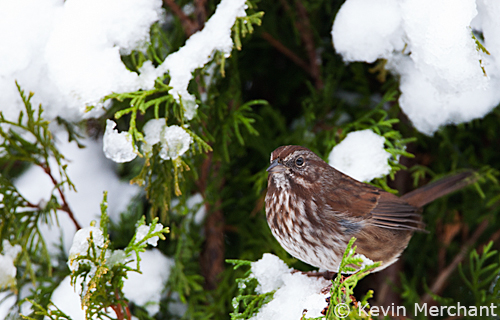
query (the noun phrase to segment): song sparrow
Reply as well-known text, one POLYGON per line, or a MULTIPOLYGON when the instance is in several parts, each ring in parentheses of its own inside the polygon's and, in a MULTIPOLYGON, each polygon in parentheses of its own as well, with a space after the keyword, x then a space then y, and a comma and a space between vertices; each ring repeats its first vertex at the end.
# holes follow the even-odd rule
POLYGON ((360 182, 336 170, 307 148, 292 145, 279 147, 272 152, 270 161, 267 192, 265 202, 267 220, 273 234, 283 248, 293 256, 313 266, 337 272, 344 252, 351 237, 356 237, 357 253, 362 254, 373 261, 383 262, 375 271, 379 271, 395 262, 408 244, 413 232, 423 230, 424 225, 421 218, 420 207, 438 198, 463 187, 470 183, 471 172, 465 172, 439 180, 400 197, 365 183, 360 182))

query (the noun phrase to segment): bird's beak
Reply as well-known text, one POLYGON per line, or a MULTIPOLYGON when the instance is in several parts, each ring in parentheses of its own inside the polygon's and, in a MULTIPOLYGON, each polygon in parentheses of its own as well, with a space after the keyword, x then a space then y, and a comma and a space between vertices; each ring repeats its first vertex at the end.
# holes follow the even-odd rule
POLYGON ((278 162, 278 159, 275 159, 267 169, 266 171, 270 172, 268 173, 273 173, 284 172, 286 169, 286 167, 278 162))

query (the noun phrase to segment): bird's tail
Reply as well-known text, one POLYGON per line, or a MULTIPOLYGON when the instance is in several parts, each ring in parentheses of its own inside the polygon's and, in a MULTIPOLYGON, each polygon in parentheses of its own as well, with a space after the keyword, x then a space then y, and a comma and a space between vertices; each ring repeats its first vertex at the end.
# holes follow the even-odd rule
POLYGON ((417 207, 421 207, 441 197, 465 187, 473 183, 477 180, 475 172, 471 171, 467 171, 449 176, 428 184, 406 194, 401 197, 410 204, 417 207))

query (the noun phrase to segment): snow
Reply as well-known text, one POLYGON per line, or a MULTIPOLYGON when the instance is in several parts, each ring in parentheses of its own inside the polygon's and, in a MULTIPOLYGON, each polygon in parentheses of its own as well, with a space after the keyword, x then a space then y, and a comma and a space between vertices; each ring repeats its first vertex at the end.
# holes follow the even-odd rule
POLYGON ((252 263, 251 268, 252 273, 259 283, 256 291, 260 294, 276 290, 273 300, 263 306, 258 313, 250 319, 257 320, 271 319, 276 320, 301 319, 304 310, 307 310, 305 316, 310 318, 322 316, 321 312, 327 305, 325 300, 329 294, 320 294, 321 290, 328 286, 331 282, 322 278, 310 277, 300 273, 291 273, 291 269, 286 266, 286 264, 277 257, 271 254, 264 254, 262 259, 252 263))
MULTIPOLYGON (((186 215, 186 221, 188 225, 186 225, 187 230, 189 230, 189 223, 192 221, 196 225, 201 226, 206 216, 206 208, 204 205, 204 201, 203 197, 200 193, 196 193, 188 197, 186 201, 185 206, 189 211, 186 215)), ((172 208, 171 214, 176 215, 180 215, 180 214, 184 215, 184 212, 180 212, 175 208, 180 202, 179 198, 174 198, 171 202, 170 208, 172 208)))
POLYGON ((142 148, 144 153, 150 153, 154 145, 160 142, 160 137, 164 128, 166 128, 166 120, 164 117, 159 119, 151 119, 144 125, 143 130, 145 143, 144 143, 142 148))
MULTIPOLYGON (((162 290, 170 274, 171 269, 174 264, 173 259, 165 257, 160 251, 155 249, 140 253, 142 274, 134 272, 128 272, 128 279, 124 279, 124 284, 123 291, 126 298, 137 305, 144 306, 150 315, 152 316, 159 311, 159 303, 162 290)), ((81 307, 81 303, 80 298, 70 283, 70 278, 68 275, 59 285, 54 291, 51 297, 52 302, 60 309, 67 314, 74 320, 81 320, 85 319, 84 312, 81 307)), ((115 317, 114 312, 110 310, 110 316, 115 317)), ((135 266, 136 261, 131 261, 130 265, 135 266)))
MULTIPOLYGON (((163 13, 161 0, 34 0, 0 1, 0 88, 0 110, 7 119, 15 119, 23 108, 15 83, 16 79, 25 92, 34 92, 33 105, 43 104, 46 120, 53 120, 58 116, 71 121, 79 121, 84 118, 101 116, 108 105, 102 103, 103 97, 113 92, 123 92, 153 88, 155 79, 168 71, 173 95, 185 108, 185 119, 190 120, 195 116, 197 106, 194 97, 186 90, 194 70, 203 66, 212 59, 217 49, 227 57, 232 49, 231 29, 237 17, 245 16, 245 0, 223 0, 203 30, 194 34, 178 52, 168 56, 164 63, 157 69, 147 60, 140 69, 138 74, 127 70, 121 60, 120 54, 127 54, 134 50, 143 50, 149 39, 149 31, 152 24, 160 20, 163 13), (92 111, 86 112, 88 106, 97 106, 92 111)), ((114 171, 114 164, 105 158, 103 152, 117 162, 130 161, 136 153, 126 132, 119 133, 114 122, 108 122, 104 141, 84 138, 85 149, 79 149, 76 144, 67 142, 67 134, 55 126, 51 128, 57 141, 57 147, 68 160, 68 173, 78 192, 64 189, 67 201, 80 225, 86 226, 99 217, 99 207, 104 189, 108 191, 109 215, 113 221, 140 189, 119 180, 114 171)), ((146 307, 152 312, 158 308, 158 298, 173 262, 156 257, 151 260, 146 252, 143 263, 157 268, 153 271, 144 266, 144 275, 128 289, 130 296, 137 294, 136 300, 154 302, 146 307)), ((54 185, 40 167, 31 167, 14 182, 21 194, 31 202, 44 206, 52 193, 54 185)), ((61 238, 65 252, 71 246, 76 227, 65 212, 60 212, 55 216, 49 217, 48 222, 41 222, 39 227, 52 255, 59 253, 56 247, 61 238)), ((156 143, 161 143, 161 157, 166 160, 183 156, 193 141, 184 128, 177 126, 166 126, 163 118, 164 125, 156 143)), ((82 318, 79 300, 66 279, 52 297, 62 302, 58 305, 75 319, 82 318), (75 300, 65 303, 72 295, 75 300), (73 316, 72 308, 77 310, 73 316)), ((84 253, 87 247, 83 244, 91 229, 95 235, 98 230, 87 227, 79 234, 71 251, 72 256, 84 253)), ((124 261, 123 251, 110 252, 108 263, 112 265, 124 261)), ((200 224, 205 213, 203 205, 194 217, 200 224)), ((51 162, 52 174, 61 181, 55 163, 51 162)))
POLYGON ((200 193, 196 193, 189 197, 187 201, 186 200, 186 205, 189 209, 197 207, 199 207, 199 209, 194 213, 193 220, 196 225, 201 225, 203 222, 205 218, 206 214, 206 209, 204 205, 204 201, 203 197, 200 193))
MULTIPOLYGON (((85 319, 85 315, 81 305, 80 295, 75 291, 75 288, 71 284, 71 277, 67 275, 61 282, 58 286, 53 292, 51 298, 52 303, 69 316, 72 320, 76 320, 85 319)), ((77 282, 77 288, 79 288, 79 284, 77 282)))
POLYGON ((360 270, 368 266, 370 266, 374 264, 375 262, 370 259, 364 255, 362 254, 356 254, 352 257, 355 258, 361 258, 362 260, 362 261, 361 265, 356 269, 360 270))
POLYGON ((103 150, 106 157, 118 163, 128 162, 134 159, 137 155, 136 149, 132 142, 132 138, 129 132, 122 132, 118 133, 118 130, 113 128, 117 127, 114 121, 108 119, 106 122, 106 130, 103 139, 103 150))
POLYGON ((402 18, 398 11, 398 7, 397 0, 383 0, 379 1, 367 0, 350 0, 345 2, 335 19, 332 32, 333 40, 334 45, 338 53, 342 54, 345 61, 366 61, 371 63, 380 58, 386 58, 390 56, 394 50, 402 50, 404 46, 404 42, 401 38, 402 29, 401 28, 402 18))
POLYGON ((332 37, 336 51, 341 54, 346 61, 365 61, 370 63, 381 58, 387 59, 387 68, 400 77, 400 86, 401 94, 399 104, 417 129, 426 134, 432 134, 443 125, 461 123, 482 117, 492 110, 500 101, 500 40, 500 25, 497 21, 495 12, 500 12, 500 5, 499 1, 467 0, 462 1, 446 0, 408 0, 404 1, 386 0, 373 1, 363 0, 349 0, 344 3, 336 17, 332 29, 332 37), (471 33, 471 24, 475 30, 483 32, 486 48, 491 52, 490 57, 477 48, 471 33))
MULTIPOLYGON (((153 87, 154 79, 149 72, 139 75, 126 69, 120 58, 120 53, 127 54, 133 49, 142 49, 148 40, 150 26, 162 16, 161 0, 66 0, 20 0, 18 1, 0 1, 0 31, 0 40, 2 44, 0 51, 0 108, 9 119, 18 115, 22 105, 14 83, 16 79, 24 90, 34 92, 34 105, 43 104, 46 111, 46 118, 51 119, 59 116, 72 120, 79 120, 84 116, 87 105, 100 105, 100 101, 104 96, 113 92, 122 92, 153 87)), ((97 116, 102 113, 99 107, 85 116, 97 116)))
POLYGON ((146 153, 150 153, 154 144, 161 143, 160 157, 165 160, 174 159, 184 154, 188 149, 193 140, 189 133, 181 127, 177 125, 167 126, 165 118, 153 119, 148 121, 143 128, 145 142, 143 146, 143 151, 146 153))
MULTIPOLYGON (((123 289, 125 296, 136 304, 142 306, 144 306, 150 315, 156 314, 159 310, 159 303, 161 296, 161 294, 170 275, 171 268, 174 266, 174 262, 173 258, 166 257, 157 249, 148 250, 140 254, 141 262, 141 274, 134 272, 128 273, 128 279, 125 280, 123 289)), ((130 264, 132 265, 136 264, 135 260, 130 264)))
POLYGON ((376 134, 370 129, 365 130, 350 132, 343 141, 336 145, 329 154, 328 161, 331 166, 357 180, 367 182, 379 177, 382 177, 390 173, 391 168, 388 162, 391 155, 384 148, 385 138, 376 134))
POLYGON ((231 29, 237 17, 245 16, 245 0, 224 0, 218 5, 215 13, 206 23, 203 30, 194 33, 180 50, 170 55, 156 70, 150 62, 143 63, 139 74, 127 70, 121 60, 120 55, 143 49, 149 40, 149 31, 152 24, 159 21, 162 15, 162 0, 67 0, 21 0, 0 2, 0 31, 0 40, 3 44, 0 50, 0 85, 3 89, 0 95, 0 103, 9 118, 16 116, 22 107, 15 85, 16 79, 25 90, 35 92, 34 104, 44 103, 49 120, 59 116, 74 120, 103 114, 101 108, 95 108, 92 112, 85 114, 86 106, 92 105, 108 107, 100 102, 103 97, 113 92, 123 92, 154 88, 154 79, 168 72, 170 77, 171 94, 185 107, 185 119, 191 120, 196 113, 197 105, 194 97, 187 89, 194 70, 203 66, 212 59, 215 51, 220 51, 227 57, 232 49, 231 29))
MULTIPOLYGON (((207 22, 204 29, 193 36, 177 54, 170 55, 157 71, 149 61, 144 63, 138 74, 127 70, 121 61, 120 54, 127 54, 136 49, 144 49, 149 37, 150 26, 161 19, 161 0, 140 1, 136 0, 43 0, 21 0, 16 2, 0 1, 0 31, 0 40, 3 44, 0 50, 0 104, 5 117, 15 119, 23 106, 14 83, 16 79, 24 90, 34 92, 33 105, 43 104, 46 119, 50 120, 58 116, 75 121, 102 114, 101 99, 112 92, 123 92, 141 89, 151 89, 157 76, 169 71, 173 95, 186 107, 185 118, 191 120, 197 111, 194 97, 186 91, 193 71, 207 63, 213 56, 215 50, 221 50, 227 57, 232 49, 231 28, 237 16, 245 16, 245 0, 222 1, 213 17, 207 22), (84 113, 88 105, 98 106, 92 112, 84 113)), ((103 191, 107 189, 111 219, 123 210, 138 188, 119 181, 114 173, 112 164, 103 157, 102 151, 115 162, 131 161, 136 155, 128 133, 115 130, 116 123, 108 121, 104 141, 85 139, 86 149, 80 149, 73 143, 68 143, 66 133, 55 130, 59 150, 69 159, 68 173, 79 192, 64 190, 67 200, 81 226, 87 225, 98 216, 103 191)), ((149 275, 149 286, 144 275, 129 287, 127 296, 139 304, 149 301, 157 301, 145 308, 158 311, 158 299, 169 272, 168 260, 162 260, 148 252, 142 257, 144 273, 149 275), (155 259, 151 264, 147 260, 155 259)), ((43 205, 50 196, 53 186, 49 178, 37 167, 32 167, 15 182, 22 195, 31 202, 43 205)), ((162 144, 161 155, 164 160, 177 158, 186 152, 193 140, 186 130, 178 126, 163 126, 157 142, 162 144)), ((66 214, 61 211, 57 217, 51 217, 49 224, 42 223, 40 227, 52 254, 56 253, 55 245, 62 234, 65 251, 70 245, 76 228, 66 214)), ((91 230, 99 244, 104 240, 96 227, 86 227, 78 232, 69 254, 74 257, 87 251, 86 241, 91 230)), ((113 264, 124 260, 123 251, 114 251, 109 258, 109 263, 113 264)), ((65 292, 56 291, 53 296, 55 300, 71 296, 65 292)), ((78 295, 75 303, 61 303, 62 307, 79 307, 78 295)), ((11 274, 16 270, 10 259, 7 264, 13 268, 1 268, 11 274)), ((203 219, 203 212, 201 208, 195 219, 203 219)), ((147 242, 154 245, 158 239, 152 238, 147 242)), ((57 170, 51 170, 58 180, 57 170)))
POLYGON ((69 256, 68 265, 71 271, 75 271, 77 269, 77 265, 74 260, 79 256, 86 255, 89 248, 89 244, 88 242, 91 236, 97 248, 102 248, 104 244, 104 237, 102 232, 99 228, 90 226, 89 227, 85 227, 77 231, 74 236, 73 243, 69 251, 69 256))
MULTIPOLYGON (((193 34, 177 52, 170 54, 156 70, 151 61, 146 61, 139 70, 139 74, 127 70, 121 59, 121 54, 128 54, 133 50, 144 50, 149 39, 149 31, 152 24, 159 21, 163 14, 162 0, 67 0, 21 0, 16 2, 0 1, 0 31, 0 40, 3 45, 0 51, 0 109, 8 119, 15 119, 22 109, 22 103, 15 85, 16 79, 23 90, 34 92, 33 105, 44 105, 46 119, 50 120, 58 116, 74 121, 87 117, 100 116, 109 105, 109 101, 103 103, 101 99, 114 92, 128 92, 143 89, 152 89, 156 78, 166 73, 170 76, 170 93, 184 108, 186 121, 195 117, 197 106, 194 95, 190 94, 187 89, 194 70, 202 67, 212 59, 215 52, 219 51, 227 57, 232 49, 231 29, 237 17, 245 16, 245 0, 224 0, 218 5, 215 13, 206 23, 202 30, 193 34), (97 107, 87 113, 89 105, 97 107)), ((135 158, 135 153, 128 133, 119 133, 108 123, 104 139, 106 156, 116 162, 128 162, 135 158)), ((163 141, 162 158, 166 160, 175 158, 185 152, 193 140, 179 127, 171 126, 166 129, 167 140, 163 141)))
POLYGON ((162 147, 160 151, 160 157, 165 160, 174 159, 178 157, 183 155, 188 149, 193 140, 191 136, 182 128, 176 125, 172 125, 165 128, 162 133, 161 137, 161 143, 162 147))
MULTIPOLYGON (((142 225, 137 228, 136 232, 136 236, 135 243, 139 243, 140 242, 145 238, 148 233, 150 229, 150 225, 142 225)), ((153 246, 157 246, 157 243, 159 239, 158 235, 150 238, 145 242, 153 246)), ((155 233, 160 231, 163 229, 163 225, 161 223, 157 223, 152 233, 155 233)))
POLYGON ((0 292, 0 319, 7 319, 7 315, 8 315, 11 309, 15 304, 17 300, 16 296, 12 292, 6 291, 2 292, 0 292))
POLYGON ((256 292, 260 294, 270 292, 279 288, 284 284, 282 277, 283 274, 290 273, 291 269, 281 260, 276 256, 265 252, 262 259, 252 264, 251 269, 253 276, 258 280, 259 284, 257 287, 256 292))
POLYGON ((15 284, 16 280, 17 269, 14 264, 14 260, 15 260, 17 256, 22 250, 21 246, 17 245, 12 246, 9 241, 4 239, 2 242, 3 250, 1 255, 0 253, 0 289, 4 289, 9 287, 15 284))
POLYGON ((187 120, 191 120, 194 116, 198 105, 196 104, 195 97, 189 93, 187 89, 189 83, 192 78, 192 72, 197 69, 202 67, 212 59, 215 51, 220 51, 228 58, 233 46, 233 42, 231 38, 231 29, 235 22, 236 18, 245 16, 246 0, 222 0, 218 5, 216 11, 206 23, 203 29, 195 33, 186 41, 185 45, 176 52, 169 55, 161 65, 156 70, 161 74, 168 72, 170 77, 169 86, 173 87, 170 92, 177 101, 181 102, 184 107, 185 114, 184 115, 187 120))
POLYGON ((13 246, 11 244, 8 240, 4 239, 2 242, 3 251, 3 255, 10 257, 15 260, 17 256, 22 252, 22 248, 20 245, 16 244, 13 246))
POLYGON ((109 256, 109 257, 106 258, 106 264, 111 268, 116 265, 122 263, 122 264, 126 262, 128 258, 126 253, 122 250, 113 250, 109 256))

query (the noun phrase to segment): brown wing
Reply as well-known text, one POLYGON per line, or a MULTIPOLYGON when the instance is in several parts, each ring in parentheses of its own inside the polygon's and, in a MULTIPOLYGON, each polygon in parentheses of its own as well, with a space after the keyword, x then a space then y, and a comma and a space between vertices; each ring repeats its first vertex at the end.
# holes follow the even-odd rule
POLYGON ((337 216, 336 220, 345 227, 349 229, 353 228, 352 224, 359 222, 363 222, 368 225, 395 230, 422 231, 424 226, 418 208, 409 204, 404 200, 392 194, 367 184, 360 182, 345 175, 341 174, 336 188, 330 192, 327 202, 328 206, 332 208, 333 213, 337 216))
POLYGON ((332 211, 337 214, 347 215, 356 220, 363 220, 369 218, 371 211, 376 207, 380 197, 381 190, 370 185, 358 181, 337 171, 338 177, 335 182, 335 187, 327 189, 328 193, 325 198, 327 199, 327 205, 332 208, 332 211))
POLYGON ((420 209, 409 204, 407 202, 392 194, 384 191, 380 191, 380 197, 376 207, 371 212, 370 223, 375 226, 391 229, 404 230, 423 231, 425 226, 421 219, 420 209))

